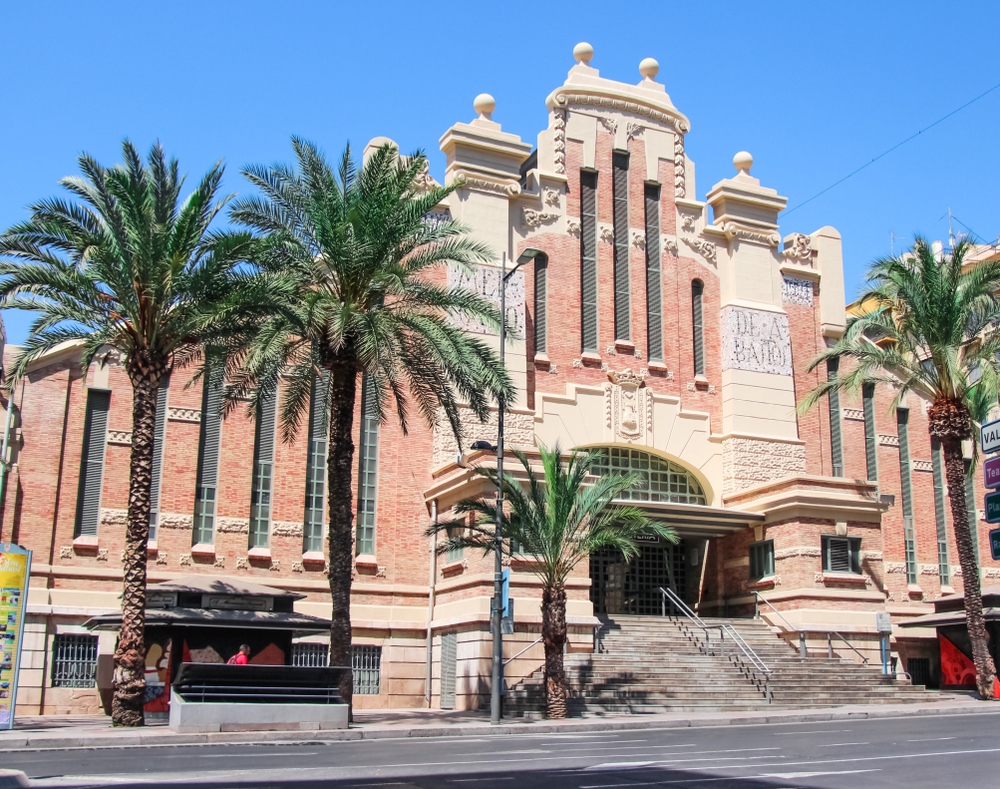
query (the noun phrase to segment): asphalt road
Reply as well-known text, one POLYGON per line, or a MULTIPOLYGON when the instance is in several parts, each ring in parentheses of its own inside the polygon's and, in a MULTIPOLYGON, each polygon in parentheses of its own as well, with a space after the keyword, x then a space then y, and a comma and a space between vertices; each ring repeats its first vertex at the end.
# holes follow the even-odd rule
POLYGON ((998 789, 1000 783, 1000 714, 985 714, 751 726, 447 738, 426 738, 240 745, 172 746, 22 751, 0 755, 1 766, 26 771, 35 786, 82 787, 212 787, 266 789, 372 788, 403 789, 627 789, 631 787, 705 787, 709 789, 943 789, 998 789))

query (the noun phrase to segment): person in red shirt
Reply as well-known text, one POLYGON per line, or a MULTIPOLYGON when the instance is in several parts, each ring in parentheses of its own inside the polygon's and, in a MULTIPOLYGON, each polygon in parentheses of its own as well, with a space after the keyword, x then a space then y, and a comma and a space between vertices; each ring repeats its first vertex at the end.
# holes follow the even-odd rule
POLYGON ((250 647, 246 643, 240 646, 238 653, 229 659, 228 664, 245 665, 248 663, 248 657, 250 653, 250 647))

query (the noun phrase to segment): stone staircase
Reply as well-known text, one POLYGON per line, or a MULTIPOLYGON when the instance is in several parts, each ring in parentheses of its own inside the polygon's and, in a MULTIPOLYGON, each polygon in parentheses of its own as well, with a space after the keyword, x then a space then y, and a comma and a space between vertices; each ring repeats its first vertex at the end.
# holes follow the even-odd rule
MULTIPOLYGON (((601 652, 566 654, 565 665, 570 690, 568 704, 570 715, 764 710, 768 708, 764 678, 726 636, 726 655, 721 654, 718 630, 712 631, 710 646, 706 648, 704 632, 683 618, 618 616, 602 617, 601 652)), ((759 619, 717 619, 705 619, 706 624, 730 624, 772 672, 770 684, 773 701, 770 709, 809 708, 855 704, 880 704, 937 701, 938 694, 882 674, 880 666, 867 666, 844 659, 821 657, 799 658, 798 653, 759 619)), ((543 669, 538 670, 505 693, 505 714, 515 717, 544 711, 543 669)))

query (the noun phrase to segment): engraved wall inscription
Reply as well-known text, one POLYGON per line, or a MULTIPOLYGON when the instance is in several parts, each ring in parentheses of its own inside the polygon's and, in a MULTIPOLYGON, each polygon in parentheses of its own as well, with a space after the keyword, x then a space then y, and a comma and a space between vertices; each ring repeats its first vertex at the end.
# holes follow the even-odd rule
MULTIPOLYGON (((474 266, 469 269, 464 269, 452 263, 448 270, 448 286, 468 289, 484 297, 499 307, 499 285, 501 273, 498 267, 483 265, 474 266)), ((508 278, 506 288, 506 308, 508 325, 513 324, 518 337, 523 337, 525 329, 525 283, 523 271, 517 271, 508 278)), ((469 332, 487 334, 498 333, 478 320, 464 315, 455 315, 452 320, 454 324, 469 332)))
POLYGON ((789 324, 787 315, 735 306, 727 306, 722 311, 722 370, 739 369, 789 376, 793 375, 789 324))

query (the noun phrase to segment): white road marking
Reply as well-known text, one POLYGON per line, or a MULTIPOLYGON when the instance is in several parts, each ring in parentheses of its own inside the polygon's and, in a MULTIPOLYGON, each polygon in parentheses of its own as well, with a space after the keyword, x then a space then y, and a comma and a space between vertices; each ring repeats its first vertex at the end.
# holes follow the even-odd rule
POLYGON ((162 756, 156 758, 183 758, 192 759, 215 758, 224 758, 241 759, 247 757, 267 757, 272 758, 286 756, 296 756, 319 755, 320 752, 307 752, 301 753, 297 752, 269 753, 256 752, 254 753, 232 754, 191 754, 162 756))
POLYGON ((776 757, 772 755, 767 756, 751 757, 742 756, 726 757, 718 757, 699 759, 687 759, 655 760, 636 762, 621 762, 603 763, 595 766, 584 768, 585 771, 594 771, 608 769, 618 769, 632 767, 639 767, 653 765, 657 766, 662 765, 685 765, 697 762, 711 762, 730 761, 736 759, 772 759, 776 757))
POLYGON ((867 745, 872 744, 867 742, 845 742, 841 743, 834 743, 820 744, 814 747, 835 747, 846 746, 863 745, 867 745))
MULTIPOLYGON (((811 730, 813 731, 795 732, 796 735, 803 735, 825 733, 836 733, 845 732, 851 730, 811 730)), ((789 736, 787 732, 781 732, 770 735, 775 736, 785 737, 789 736)))
MULTIPOLYGON (((449 779, 449 782, 457 783, 472 782, 481 782, 486 779, 480 778, 476 778, 472 779, 449 779)), ((491 781, 514 780, 514 777, 492 777, 487 780, 491 781)))
POLYGON ((907 742, 921 742, 938 741, 953 740, 957 737, 939 737, 937 738, 908 739, 907 742))
POLYGON ((816 777, 823 776, 862 773, 880 771, 880 767, 867 769, 841 771, 807 772, 773 773, 764 774, 752 777, 756 778, 769 777, 785 779, 792 779, 816 777))
MULTIPOLYGON (((681 783, 685 784, 694 783, 729 781, 735 780, 730 776, 694 779, 688 778, 677 780, 662 781, 636 782, 596 785, 584 785, 579 789, 613 789, 621 787, 656 786, 681 783)), ((878 771, 879 770, 856 770, 852 771, 828 772, 775 773, 745 776, 738 780, 748 780, 773 777, 782 778, 801 778, 819 776, 878 771)))

